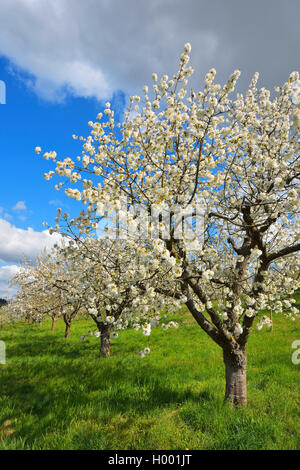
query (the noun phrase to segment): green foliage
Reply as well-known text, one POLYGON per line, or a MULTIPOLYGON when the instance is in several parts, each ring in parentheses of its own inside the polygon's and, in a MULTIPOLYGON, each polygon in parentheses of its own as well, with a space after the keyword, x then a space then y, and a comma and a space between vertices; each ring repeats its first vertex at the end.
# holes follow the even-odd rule
POLYGON ((90 337, 82 343, 79 338, 94 326, 90 322, 81 319, 73 322, 69 340, 64 339, 64 323, 58 320, 54 335, 50 330, 50 323, 45 321, 42 327, 18 323, 3 326, 0 337, 7 345, 7 365, 0 365, 0 449, 295 449, 299 448, 299 367, 291 362, 291 342, 300 338, 299 321, 289 322, 275 315, 273 333, 264 327, 262 331, 254 331, 248 346, 248 407, 244 409, 232 409, 223 403, 224 385, 224 370, 220 350, 195 323, 187 313, 175 319, 183 324, 178 328, 165 332, 157 327, 148 339, 139 332, 121 331, 118 339, 112 340, 112 356, 106 359, 98 357, 99 339, 90 337), (137 353, 148 344, 152 353, 141 360, 137 353))

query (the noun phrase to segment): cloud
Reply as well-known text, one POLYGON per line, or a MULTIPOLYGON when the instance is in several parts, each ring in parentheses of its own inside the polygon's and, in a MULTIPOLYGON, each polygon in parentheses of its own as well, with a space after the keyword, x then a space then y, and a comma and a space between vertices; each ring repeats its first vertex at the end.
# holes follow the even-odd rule
POLYGON ((5 298, 9 297, 13 295, 15 291, 15 288, 9 286, 9 282, 12 277, 18 272, 20 268, 16 265, 3 265, 5 266, 0 266, 0 298, 5 298))
POLYGON ((8 220, 12 219, 13 217, 12 215, 6 212, 4 212, 4 208, 2 207, 0 207, 0 216, 1 216, 8 220))
POLYGON ((49 205, 52 205, 56 207, 57 208, 69 208, 68 204, 67 203, 62 201, 59 199, 55 199, 53 200, 49 200, 49 205))
POLYGON ((30 227, 26 230, 18 228, 7 221, 3 219, 0 219, 0 263, 19 263, 25 258, 30 259, 34 259, 44 248, 49 249, 56 243, 60 241, 61 237, 57 234, 50 235, 48 230, 40 232, 35 231, 30 227))
POLYGON ((55 200, 49 200, 49 205, 51 205, 58 206, 62 204, 61 200, 57 199, 55 200))
POLYGON ((12 209, 12 210, 17 211, 27 210, 27 208, 25 202, 26 201, 18 201, 12 209))
POLYGON ((243 71, 241 82, 245 86, 255 71, 261 71, 263 78, 263 86, 269 87, 286 80, 288 74, 299 67, 299 46, 300 32, 298 24, 300 5, 299 0, 290 0, 283 7, 282 0, 241 2, 234 0, 153 0, 149 2, 138 0, 38 0, 1 0, 0 5, 0 53, 8 57, 15 66, 28 73, 27 84, 46 100, 63 99, 66 93, 84 97, 108 98, 116 89, 137 94, 145 83, 149 83, 152 72, 165 73, 171 75, 176 71, 179 56, 186 41, 192 42, 192 62, 197 72, 194 83, 198 86, 205 73, 212 66, 217 69, 219 79, 223 82, 236 67, 243 71))

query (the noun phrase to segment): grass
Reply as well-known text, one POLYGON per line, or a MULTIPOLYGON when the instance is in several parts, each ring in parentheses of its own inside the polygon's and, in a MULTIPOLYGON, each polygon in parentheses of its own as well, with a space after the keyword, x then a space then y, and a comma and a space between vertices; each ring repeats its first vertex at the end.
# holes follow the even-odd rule
POLYGON ((224 384, 224 369, 220 350, 200 329, 187 313, 178 318, 182 326, 165 332, 159 328, 154 329, 149 339, 151 354, 142 359, 138 355, 139 350, 145 347, 148 340, 140 332, 122 331, 118 339, 112 340, 112 356, 106 360, 98 357, 99 339, 90 337, 83 343, 79 338, 93 326, 87 320, 76 320, 72 325, 70 339, 64 340, 64 324, 58 321, 54 335, 50 330, 50 323, 45 321, 42 327, 20 323, 7 325, 0 330, 0 339, 7 343, 7 365, 0 365, 0 449, 232 449, 299 449, 299 379, 300 365, 294 365, 291 360, 293 340, 300 339, 299 320, 292 322, 276 315, 274 331, 253 331, 248 348, 248 408, 235 410, 223 404, 224 384))

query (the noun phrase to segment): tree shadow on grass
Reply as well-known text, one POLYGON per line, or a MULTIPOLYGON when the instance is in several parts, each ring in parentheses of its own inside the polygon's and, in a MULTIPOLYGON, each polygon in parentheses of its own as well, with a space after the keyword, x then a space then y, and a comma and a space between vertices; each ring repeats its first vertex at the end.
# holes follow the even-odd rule
POLYGON ((23 416, 13 437, 28 438, 29 444, 57 429, 67 429, 76 416, 85 417, 87 412, 93 419, 102 423, 121 415, 134 416, 150 415, 167 407, 176 408, 186 401, 194 402, 213 401, 215 397, 201 388, 206 379, 197 373, 197 389, 190 386, 189 377, 183 383, 182 367, 180 363, 169 368, 165 363, 141 362, 141 359, 134 356, 135 345, 116 345, 110 359, 98 358, 98 343, 88 344, 75 341, 70 341, 54 335, 25 335, 16 344, 8 345, 8 360, 11 356, 11 368, 9 362, 5 374, 0 375, 0 387, 9 404, 7 412, 1 419, 17 420, 23 416), (14 362, 15 358, 22 360, 14 362))
POLYGON ((81 347, 82 343, 78 341, 77 345, 67 339, 52 335, 47 335, 49 336, 23 338, 24 340, 19 340, 17 345, 11 345, 7 342, 7 347, 8 357, 40 357, 49 353, 58 354, 61 358, 70 359, 81 358, 83 351, 81 347))
MULTIPOLYGON (((176 370, 172 369, 167 370, 163 364, 159 366, 141 364, 140 359, 128 363, 119 361, 116 367, 116 361, 107 359, 83 363, 73 359, 83 356, 83 351, 67 350, 61 347, 61 340, 52 337, 50 343, 54 348, 59 344, 60 350, 56 354, 57 360, 53 360, 52 356, 40 359, 44 362, 31 363, 22 368, 22 364, 0 377, 0 385, 4 395, 13 403, 13 407, 9 406, 9 410, 3 419, 19 420, 20 415, 30 416, 29 424, 23 417, 19 433, 20 438, 26 436, 31 442, 50 432, 56 427, 67 428, 77 414, 84 415, 84 411, 92 407, 94 418, 98 420, 108 419, 125 414, 131 416, 150 414, 167 406, 176 408, 186 401, 213 400, 211 395, 200 394, 185 384, 172 381, 176 370)), ((37 338, 32 342, 22 342, 16 347, 12 346, 11 351, 15 356, 22 356, 28 354, 32 356, 39 356, 50 340, 46 338, 37 338)), ((13 436, 18 437, 18 431, 13 436)))

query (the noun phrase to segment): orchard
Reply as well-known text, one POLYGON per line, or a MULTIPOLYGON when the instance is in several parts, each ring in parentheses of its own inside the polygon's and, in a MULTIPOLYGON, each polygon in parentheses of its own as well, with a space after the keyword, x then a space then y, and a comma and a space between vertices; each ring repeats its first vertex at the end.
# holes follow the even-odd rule
MULTIPOLYGON (((91 129, 89 137, 72 136, 82 142, 81 156, 60 159, 54 150, 43 153, 41 147, 36 147, 36 153, 51 161, 52 169, 43 176, 48 180, 56 179, 55 188, 83 204, 75 220, 58 208, 56 224, 49 231, 61 233, 68 241, 62 253, 57 251, 58 261, 55 282, 50 281, 47 274, 40 273, 36 282, 51 285, 46 295, 61 299, 61 313, 70 317, 83 308, 94 320, 102 337, 101 353, 109 355, 109 334, 115 327, 141 326, 150 335, 151 320, 157 321, 161 307, 185 305, 197 324, 219 348, 225 367, 225 399, 236 405, 245 405, 247 401, 247 344, 256 319, 261 326, 269 320, 260 312, 271 309, 274 314, 287 311, 286 321, 293 321, 298 314, 293 295, 300 286, 299 277, 300 140, 299 73, 293 72, 282 86, 277 86, 274 93, 264 88, 258 88, 258 73, 254 75, 246 92, 233 94, 241 72, 237 69, 223 86, 215 82, 216 71, 212 69, 206 74, 204 86, 200 91, 189 88, 189 80, 194 71, 189 65, 191 45, 186 43, 177 72, 173 77, 152 75, 152 86, 144 86, 142 96, 132 95, 123 122, 115 122, 114 111, 108 101, 96 120, 88 122, 91 129), (114 214, 106 230, 107 239, 97 240, 97 224, 108 214, 114 214), (201 233, 193 230, 193 217, 200 204, 203 216, 201 233), (156 223, 146 217, 155 211, 160 214, 156 223), (187 215, 178 220, 177 208, 187 215), (124 231, 121 224, 125 217, 127 223, 124 231)), ((43 295, 34 295, 32 311, 47 313, 43 305, 43 295)))

